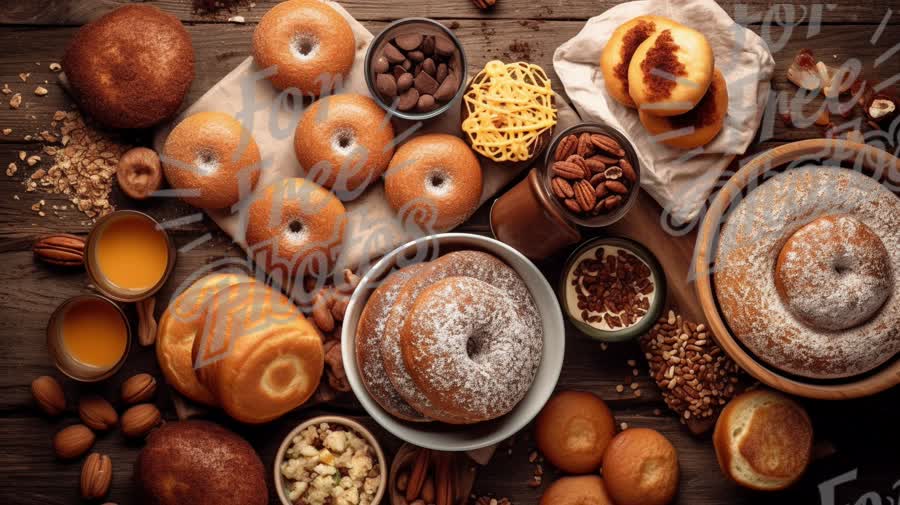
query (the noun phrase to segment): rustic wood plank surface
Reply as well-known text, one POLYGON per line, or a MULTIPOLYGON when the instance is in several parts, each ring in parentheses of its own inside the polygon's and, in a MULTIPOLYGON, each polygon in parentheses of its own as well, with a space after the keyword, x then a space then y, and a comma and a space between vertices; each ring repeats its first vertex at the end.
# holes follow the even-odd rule
MULTIPOLYGON (((816 461, 805 478, 790 491, 771 496, 751 493, 729 484, 719 472, 709 439, 691 437, 666 409, 643 367, 638 381, 644 394, 639 399, 614 391, 632 371, 625 361, 641 358, 636 344, 611 345, 606 351, 567 326, 566 362, 558 388, 592 390, 609 402, 619 422, 658 429, 670 437, 680 452, 682 480, 678 503, 697 505, 730 503, 837 504, 858 502, 864 504, 898 503, 900 391, 896 389, 868 399, 838 403, 803 401, 810 410, 824 456, 816 461), (839 486, 833 502, 820 490, 820 484, 854 470, 853 481, 839 486)), ((89 290, 85 273, 63 274, 34 263, 29 248, 35 238, 50 232, 86 233, 90 226, 81 214, 68 210, 41 218, 30 207, 41 198, 49 205, 69 203, 59 196, 25 192, 23 182, 31 171, 21 169, 14 177, 0 176, 0 413, 0 504, 77 504, 80 464, 57 462, 48 441, 58 428, 75 422, 74 400, 93 389, 66 382, 70 410, 61 419, 46 420, 32 404, 28 384, 38 374, 56 375, 43 344, 47 316, 64 299, 89 290)), ((12 134, 0 137, 0 167, 17 159, 18 151, 35 151, 41 143, 25 138, 47 129, 54 112, 72 106, 48 65, 59 60, 78 25, 127 2, 123 0, 0 0, 0 79, 26 100, 18 111, 0 103, 0 129, 11 128, 12 134), (46 80, 50 95, 38 98, 31 91, 46 80), (25 84, 18 78, 21 72, 32 73, 25 84)), ((466 0, 422 0, 411 4, 377 0, 350 0, 341 3, 374 33, 394 19, 410 15, 436 17, 452 27, 467 48, 472 72, 491 59, 528 59, 549 71, 558 92, 563 90, 551 64, 553 49, 579 32, 585 20, 619 3, 607 0, 499 0, 496 10, 484 14, 466 0)), ((884 78, 900 75, 900 60, 895 52, 900 42, 900 1, 863 0, 818 6, 782 5, 768 0, 722 1, 725 10, 756 31, 769 30, 767 20, 780 22, 770 30, 770 41, 786 33, 787 42, 774 53, 777 65, 773 86, 777 90, 790 90, 784 74, 795 52, 807 47, 835 63, 856 57, 870 66, 880 55, 890 55, 876 70, 884 78), (883 21, 887 24, 877 42, 869 41, 883 21)), ((216 16, 193 12, 189 0, 149 1, 185 21, 197 52, 197 76, 186 102, 192 102, 248 55, 253 25, 275 0, 264 0, 216 16), (246 24, 225 22, 232 15, 244 16, 246 24)), ((510 497, 516 505, 536 504, 542 490, 525 486, 533 471, 527 460, 535 442, 527 429, 500 447, 492 464, 482 469, 475 487, 477 493, 510 497)), ((374 430, 390 453, 400 442, 377 427, 351 398, 324 409, 301 409, 266 427, 243 427, 218 416, 214 418, 246 435, 269 467, 283 435, 304 418, 325 411, 353 416, 374 430)), ((207 218, 178 227, 172 234, 180 247, 207 233, 213 238, 179 257, 175 272, 159 297, 163 303, 186 276, 208 262, 241 252, 207 218)), ((114 478, 109 500, 121 504, 135 503, 131 490, 131 465, 141 447, 114 433, 101 436, 95 447, 113 458, 114 478)), ((115 399, 121 381, 136 372, 159 373, 152 350, 139 349, 131 356, 123 372, 96 388, 115 399)), ((779 121, 748 154, 793 140, 821 137, 822 128, 788 128, 779 121)), ((195 213, 189 206, 171 201, 134 205, 116 191, 112 200, 120 207, 139 208, 165 221, 195 213)), ((476 233, 489 233, 486 207, 460 229, 476 233)), ((553 284, 567 252, 563 251, 539 265, 553 284)), ((156 400, 167 419, 175 419, 171 399, 163 387, 156 400)), ((648 200, 643 212, 658 212, 648 200)), ((556 474, 548 468, 547 483, 556 474)))

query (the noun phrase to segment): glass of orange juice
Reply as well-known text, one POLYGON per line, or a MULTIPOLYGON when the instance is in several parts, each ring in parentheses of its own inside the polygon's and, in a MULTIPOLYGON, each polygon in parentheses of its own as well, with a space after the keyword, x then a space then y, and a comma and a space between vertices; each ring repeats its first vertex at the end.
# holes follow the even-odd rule
POLYGON ((162 287, 175 263, 175 249, 169 236, 153 218, 139 211, 121 210, 109 214, 100 219, 89 234, 86 247, 86 264, 87 270, 97 289, 107 296, 117 301, 134 302, 149 297, 162 287))
POLYGON ((71 378, 86 382, 94 382, 110 377, 122 366, 130 349, 131 333, 127 318, 121 308, 113 301, 97 294, 85 294, 68 299, 56 309, 50 319, 47 330, 47 343, 50 354, 58 369, 71 378))

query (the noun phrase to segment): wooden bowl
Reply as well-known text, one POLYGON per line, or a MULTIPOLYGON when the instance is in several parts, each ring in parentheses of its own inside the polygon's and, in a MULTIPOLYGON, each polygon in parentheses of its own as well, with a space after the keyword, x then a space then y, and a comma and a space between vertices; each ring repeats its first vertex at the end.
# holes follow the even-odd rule
MULTIPOLYGON (((467 453, 459 452, 454 453, 442 452, 441 457, 451 458, 450 464, 453 480, 453 505, 465 503, 473 488, 476 476, 477 468, 473 460, 468 457, 467 453)), ((387 505, 410 505, 405 501, 404 493, 397 489, 397 481, 400 474, 405 473, 409 475, 416 458, 418 451, 423 449, 407 443, 402 446, 394 457, 390 470, 388 480, 388 490, 386 494, 389 498, 387 505)), ((432 468, 428 475, 433 479, 434 455, 430 464, 432 468)))
POLYGON ((733 336, 723 319, 713 291, 711 270, 716 254, 715 246, 723 221, 732 201, 739 201, 745 188, 757 181, 759 177, 786 164, 809 162, 851 163, 873 177, 890 182, 894 188, 900 187, 900 160, 886 152, 864 144, 832 139, 815 139, 796 142, 780 146, 759 155, 738 171, 719 191, 707 212, 698 234, 694 267, 696 275, 695 289, 706 319, 719 344, 736 363, 755 378, 769 386, 789 394, 816 399, 840 400, 869 396, 900 384, 900 359, 895 358, 872 373, 836 381, 815 381, 787 375, 767 365, 744 348, 733 336))

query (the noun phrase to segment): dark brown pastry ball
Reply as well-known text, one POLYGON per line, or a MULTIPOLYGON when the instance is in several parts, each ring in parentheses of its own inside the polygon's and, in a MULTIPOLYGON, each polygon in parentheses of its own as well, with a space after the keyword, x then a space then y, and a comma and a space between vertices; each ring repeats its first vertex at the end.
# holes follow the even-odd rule
POLYGON ((204 421, 183 421, 168 423, 151 433, 135 464, 134 471, 134 480, 143 503, 150 505, 266 505, 269 499, 262 462, 248 442, 232 432, 216 424, 204 421))
POLYGON ((538 448, 548 461, 558 468, 568 473, 581 474, 593 472, 599 468, 606 448, 616 431, 613 415, 603 400, 593 393, 577 391, 563 391, 551 398, 538 416, 535 429, 538 448))
POLYGON ((155 7, 144 5, 127 5, 117 9, 82 27, 71 41, 62 62, 70 87, 80 105, 89 115, 106 126, 117 128, 147 128, 172 117, 178 110, 194 78, 194 53, 189 35, 177 18, 155 7))

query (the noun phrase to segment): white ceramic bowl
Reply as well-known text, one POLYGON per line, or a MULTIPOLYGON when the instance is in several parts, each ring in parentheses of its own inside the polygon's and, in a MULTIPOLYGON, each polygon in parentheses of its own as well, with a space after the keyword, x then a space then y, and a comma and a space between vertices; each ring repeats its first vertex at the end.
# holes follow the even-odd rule
POLYGON ((342 353, 346 372, 353 391, 368 413, 384 428, 402 440, 421 447, 445 451, 464 451, 478 449, 498 443, 524 428, 539 412, 551 395, 556 385, 563 363, 565 340, 563 317, 554 290, 534 264, 519 252, 504 243, 484 236, 459 233, 447 233, 424 237, 399 247, 377 262, 362 279, 350 301, 344 319, 342 337, 342 353), (479 250, 490 253, 504 261, 520 275, 531 292, 542 319, 544 339, 542 359, 535 379, 528 393, 512 411, 497 419, 472 425, 456 426, 440 423, 409 423, 391 416, 369 395, 360 377, 355 350, 355 334, 360 315, 371 293, 382 279, 398 265, 430 260, 451 251, 466 249, 479 250))
POLYGON ((386 491, 387 477, 389 469, 386 464, 386 459, 383 451, 379 443, 369 430, 352 419, 339 416, 320 416, 307 420, 299 425, 287 435, 277 451, 274 466, 274 479, 276 490, 282 505, 294 505, 288 498, 286 489, 288 481, 281 473, 280 468, 284 460, 285 454, 293 439, 309 426, 327 423, 333 426, 339 426, 354 432, 366 440, 372 448, 381 472, 379 487, 372 503, 376 504, 380 503, 386 491))

